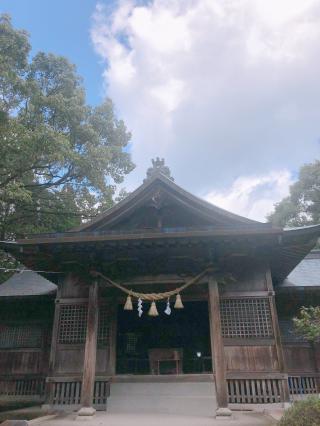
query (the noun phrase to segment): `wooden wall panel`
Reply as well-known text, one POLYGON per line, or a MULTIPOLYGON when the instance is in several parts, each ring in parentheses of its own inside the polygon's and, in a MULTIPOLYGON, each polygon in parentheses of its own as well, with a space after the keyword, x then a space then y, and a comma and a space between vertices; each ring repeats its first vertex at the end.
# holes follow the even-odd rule
POLYGON ((86 284, 80 277, 74 274, 68 274, 65 278, 63 282, 60 287, 59 296, 59 298, 88 298, 89 287, 86 284))
POLYGON ((41 361, 42 355, 41 351, 29 351, 26 349, 19 351, 0 351, 0 370, 1 374, 9 375, 14 374, 36 374, 41 373, 41 368, 42 366, 41 361))
POLYGON ((40 369, 40 373, 41 373, 47 376, 49 368, 49 364, 50 348, 46 348, 42 351, 40 369))
POLYGON ((279 367, 277 357, 276 348, 273 346, 225 346, 225 352, 227 368, 228 372, 235 371, 240 372, 244 371, 259 372, 267 372, 278 371, 279 367))
POLYGON ((314 343, 314 351, 315 363, 316 371, 320 372, 320 343, 314 343))
POLYGON ((267 291, 266 275, 267 265, 257 259, 246 257, 236 257, 230 260, 226 267, 228 271, 232 273, 236 281, 228 283, 224 286, 223 290, 227 292, 246 292, 253 291, 251 292, 263 291, 267 291))
MULTIPOLYGON (((84 351, 84 347, 73 347, 67 348, 58 346, 56 357, 56 362, 54 372, 54 374, 67 374, 81 373, 81 375, 83 371, 84 351)), ((98 347, 97 351, 96 370, 97 374, 108 373, 109 361, 109 347, 100 348, 98 347)))
POLYGON ((84 344, 82 347, 64 348, 59 347, 56 354, 54 374, 67 374, 82 373, 83 369, 84 353, 84 344))
POLYGON ((109 348, 99 348, 98 346, 97 350, 96 361, 96 374, 101 373, 108 373, 109 357, 109 348))
POLYGON ((286 368, 289 373, 299 372, 303 372, 307 373, 316 372, 315 359, 312 347, 304 346, 298 346, 291 345, 289 346, 283 346, 285 365, 286 363, 286 368))

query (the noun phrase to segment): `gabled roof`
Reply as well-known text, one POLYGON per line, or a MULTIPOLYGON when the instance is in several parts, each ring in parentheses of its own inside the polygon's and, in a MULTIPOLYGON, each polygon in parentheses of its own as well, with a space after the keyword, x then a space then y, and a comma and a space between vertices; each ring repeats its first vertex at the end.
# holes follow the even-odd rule
POLYGON ((227 211, 199 198, 180 187, 167 177, 160 172, 154 174, 149 178, 139 187, 123 200, 108 210, 102 213, 92 220, 72 230, 73 232, 94 231, 115 221, 124 216, 140 206, 149 198, 160 189, 173 198, 179 204, 210 221, 216 222, 220 222, 222 226, 262 226, 260 227, 270 226, 270 224, 266 224, 243 217, 227 211))
POLYGON ((163 162, 156 162, 156 167, 148 171, 148 177, 141 186, 119 203, 90 221, 74 229, 62 233, 34 234, 14 242, 0 242, 0 246, 30 268, 43 269, 42 264, 50 264, 50 270, 60 270, 60 263, 68 251, 68 263, 83 262, 88 252, 94 250, 97 257, 115 261, 118 252, 120 256, 132 256, 133 250, 138 257, 153 247, 171 248, 172 253, 177 249, 184 250, 186 244, 199 244, 214 249, 224 246, 221 251, 225 253, 237 250, 236 245, 256 251, 258 249, 270 263, 274 284, 279 285, 315 245, 320 233, 320 225, 287 230, 273 226, 269 223, 257 222, 232 213, 211 204, 182 189, 163 173, 163 162), (144 220, 156 215, 167 208, 171 216, 166 216, 167 223, 158 221, 156 227, 144 220), (173 218, 175 222, 167 220, 173 218), (119 252, 114 248, 119 247, 119 252))
POLYGON ((13 275, 6 281, 0 285, 0 298, 5 297, 14 297, 35 296, 48 295, 53 294, 57 291, 57 286, 48 280, 36 273, 31 271, 23 271, 25 272, 20 272, 13 275))

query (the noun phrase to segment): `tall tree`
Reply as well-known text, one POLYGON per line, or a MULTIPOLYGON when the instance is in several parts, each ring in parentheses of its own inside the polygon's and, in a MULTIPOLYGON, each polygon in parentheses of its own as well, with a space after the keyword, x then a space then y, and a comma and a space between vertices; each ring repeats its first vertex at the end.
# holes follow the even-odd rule
POLYGON ((62 231, 80 223, 81 219, 95 216, 101 209, 112 205, 116 187, 134 167, 127 149, 131 136, 122 120, 116 117, 112 101, 108 98, 100 105, 94 108, 86 104, 84 88, 74 66, 66 58, 41 52, 29 60, 30 45, 27 33, 13 28, 10 18, 6 15, 1 15, 0 21, 0 239, 11 238, 31 232, 62 231))
POLYGON ((269 215, 268 219, 274 224, 280 226, 299 226, 316 224, 320 223, 320 161, 317 160, 313 163, 307 164, 301 167, 298 179, 290 188, 290 194, 275 206, 274 212, 269 215))

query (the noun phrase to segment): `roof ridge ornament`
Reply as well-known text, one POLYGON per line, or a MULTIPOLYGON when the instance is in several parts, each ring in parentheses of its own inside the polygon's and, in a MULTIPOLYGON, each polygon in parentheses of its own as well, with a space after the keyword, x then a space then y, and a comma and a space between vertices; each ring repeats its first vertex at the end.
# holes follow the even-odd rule
POLYGON ((148 168, 144 182, 145 182, 153 176, 161 174, 165 176, 172 181, 174 181, 174 179, 171 175, 171 173, 169 167, 165 165, 165 161, 163 157, 161 160, 158 156, 156 159, 152 159, 152 167, 148 168))

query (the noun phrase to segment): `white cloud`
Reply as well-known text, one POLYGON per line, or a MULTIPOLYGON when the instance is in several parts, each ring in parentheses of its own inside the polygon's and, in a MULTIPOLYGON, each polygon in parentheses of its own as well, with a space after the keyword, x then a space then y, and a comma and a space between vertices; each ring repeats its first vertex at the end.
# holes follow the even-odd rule
MULTIPOLYGON (((287 173, 296 171, 301 164, 318 157, 318 140, 320 133, 320 83, 320 0, 156 0, 145 2, 130 0, 121 0, 112 8, 109 2, 98 4, 93 17, 91 36, 95 49, 106 64, 104 75, 107 93, 114 100, 120 114, 133 133, 132 155, 138 167, 129 177, 126 186, 131 189, 141 183, 151 157, 164 156, 177 182, 187 189, 197 194, 228 194, 241 189, 238 184, 254 176, 262 180, 269 176, 283 176, 287 173)), ((255 208, 243 207, 243 214, 261 218, 272 203, 287 193, 290 178, 282 179, 272 178, 269 183, 271 195, 265 198, 260 184, 255 189, 255 208)), ((240 205, 231 201, 227 204, 232 211, 240 205)), ((226 202, 221 197, 215 196, 217 204, 226 202)))
POLYGON ((271 172, 269 174, 260 176, 252 176, 240 177, 234 181, 230 188, 220 191, 213 191, 206 194, 204 198, 208 201, 234 213, 256 220, 265 221, 267 215, 272 209, 274 203, 288 195, 288 188, 293 183, 291 174, 286 170, 271 172))

